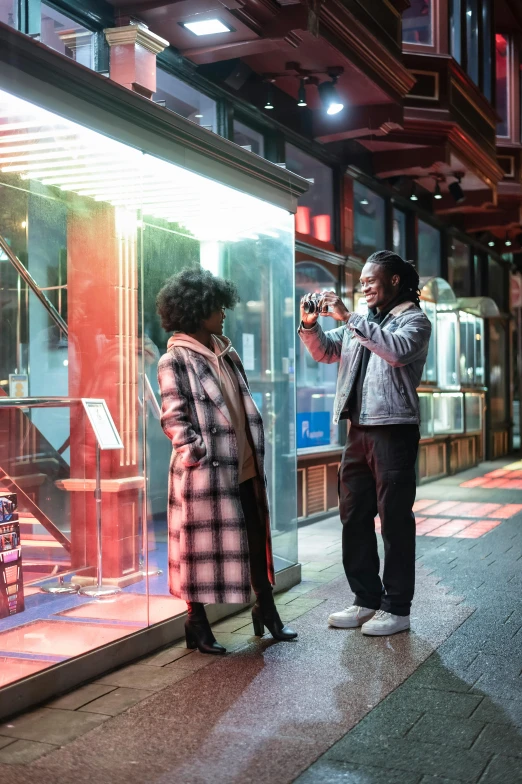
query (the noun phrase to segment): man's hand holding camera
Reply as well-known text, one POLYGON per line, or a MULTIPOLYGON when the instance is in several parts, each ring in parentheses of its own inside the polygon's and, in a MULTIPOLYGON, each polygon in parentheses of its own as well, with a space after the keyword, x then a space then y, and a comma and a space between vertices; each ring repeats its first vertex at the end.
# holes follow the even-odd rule
POLYGON ((346 322, 349 318, 351 314, 346 307, 339 296, 333 291, 329 291, 319 294, 308 294, 301 298, 300 309, 301 320, 305 327, 310 328, 317 320, 319 316, 328 316, 340 321, 346 322))

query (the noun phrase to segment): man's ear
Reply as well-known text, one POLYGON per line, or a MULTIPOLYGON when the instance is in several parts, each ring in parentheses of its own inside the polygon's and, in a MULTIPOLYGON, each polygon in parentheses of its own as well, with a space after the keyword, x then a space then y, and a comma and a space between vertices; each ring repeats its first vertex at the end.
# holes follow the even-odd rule
POLYGON ((393 286, 395 287, 399 286, 400 282, 400 276, 398 275, 393 275, 391 281, 393 286))

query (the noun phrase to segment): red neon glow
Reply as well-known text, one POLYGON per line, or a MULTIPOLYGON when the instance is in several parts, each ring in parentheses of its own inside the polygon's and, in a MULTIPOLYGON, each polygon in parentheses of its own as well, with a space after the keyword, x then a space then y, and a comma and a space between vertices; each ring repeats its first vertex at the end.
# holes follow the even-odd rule
POLYGON ((310 235, 311 230, 310 215, 310 207, 300 206, 297 209, 295 220, 295 229, 297 233, 303 234, 310 235))
POLYGON ((331 219, 330 215, 324 214, 313 216, 313 236, 320 241, 331 242, 331 219))

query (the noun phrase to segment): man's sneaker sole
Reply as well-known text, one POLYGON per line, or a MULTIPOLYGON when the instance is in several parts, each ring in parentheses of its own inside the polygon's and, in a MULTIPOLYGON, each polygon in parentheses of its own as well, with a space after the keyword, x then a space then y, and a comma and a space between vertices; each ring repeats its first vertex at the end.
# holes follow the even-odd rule
POLYGON ((368 622, 374 616, 372 615, 363 618, 345 621, 341 620, 338 621, 333 619, 333 615, 328 618, 328 622, 329 626, 336 628, 349 629, 354 629, 362 627, 364 623, 368 622))
POLYGON ((367 636, 389 636, 403 632, 410 631, 410 624, 407 626, 393 630, 375 629, 370 628, 365 630, 363 623, 362 633, 367 636))

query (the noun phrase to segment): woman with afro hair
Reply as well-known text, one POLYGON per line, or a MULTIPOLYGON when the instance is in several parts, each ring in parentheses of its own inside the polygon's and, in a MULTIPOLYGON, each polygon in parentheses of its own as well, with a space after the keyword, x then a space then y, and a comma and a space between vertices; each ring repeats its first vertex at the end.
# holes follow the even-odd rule
POLYGON ((241 360, 222 331, 227 309, 233 309, 240 299, 235 284, 198 268, 185 270, 169 279, 158 294, 157 307, 164 330, 174 333, 169 340, 167 353, 159 360, 158 376, 162 400, 162 426, 173 447, 169 474, 168 523, 170 593, 187 601, 188 617, 185 626, 187 647, 198 648, 202 653, 223 654, 227 651, 214 639, 204 607, 205 603, 248 603, 253 587, 257 600, 251 612, 255 634, 262 637, 265 626, 276 640, 292 640, 298 635, 283 624, 275 607, 272 590, 275 580, 271 544, 269 511, 264 470, 264 432, 261 416, 251 396, 241 360))

